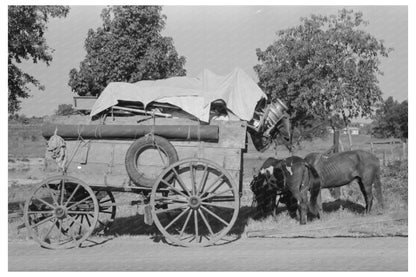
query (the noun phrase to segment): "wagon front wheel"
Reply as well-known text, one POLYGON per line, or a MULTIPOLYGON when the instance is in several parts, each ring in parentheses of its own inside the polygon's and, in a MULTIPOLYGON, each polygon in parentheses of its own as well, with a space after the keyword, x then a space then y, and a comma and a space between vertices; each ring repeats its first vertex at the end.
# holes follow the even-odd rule
POLYGON ((160 175, 152 189, 150 202, 153 220, 167 240, 182 246, 205 246, 214 244, 228 233, 237 219, 239 208, 239 195, 238 188, 232 178, 224 169, 212 162, 204 159, 187 159, 172 164, 160 175))
POLYGON ((43 180, 35 189, 25 203, 24 214, 25 225, 31 237, 44 247, 52 249, 60 249, 76 247, 88 238, 93 231, 97 223, 99 210, 98 202, 94 193, 90 187, 82 181, 76 178, 70 176, 60 175, 43 180))

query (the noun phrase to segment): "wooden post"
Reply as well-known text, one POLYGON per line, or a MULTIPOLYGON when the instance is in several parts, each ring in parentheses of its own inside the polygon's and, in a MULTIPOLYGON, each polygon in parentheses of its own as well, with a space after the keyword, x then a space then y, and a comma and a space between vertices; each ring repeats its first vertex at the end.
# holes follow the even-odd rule
POLYGON ((370 139, 371 153, 374 153, 373 142, 372 138, 372 134, 370 134, 370 139))
POLYGON ((386 166, 386 154, 384 148, 383 151, 383 166, 386 166))
POLYGON ((337 153, 339 152, 339 146, 340 136, 340 132, 339 130, 335 130, 334 132, 333 143, 334 147, 334 151, 332 152, 337 153))
POLYGON ((349 150, 352 150, 352 141, 351 132, 349 126, 346 127, 348 137, 349 145, 349 150))
MULTIPOLYGON (((334 147, 333 153, 339 153, 339 149, 340 135, 340 130, 335 130, 333 139, 334 147)), ((336 199, 340 199, 341 191, 340 192, 340 187, 338 187, 330 190, 331 195, 336 199)))

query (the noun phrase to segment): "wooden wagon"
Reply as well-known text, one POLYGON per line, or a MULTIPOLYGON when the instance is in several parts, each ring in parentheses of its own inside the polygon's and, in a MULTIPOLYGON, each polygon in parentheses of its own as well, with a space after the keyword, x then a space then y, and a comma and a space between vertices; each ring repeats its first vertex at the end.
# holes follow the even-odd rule
MULTIPOLYGON (((211 142, 196 140, 169 141, 176 153, 174 158, 167 146, 160 143, 161 137, 151 132, 137 139, 119 140, 77 138, 65 141, 67 167, 64 173, 57 175, 58 165, 47 154, 46 171, 53 175, 40 183, 26 202, 25 209, 25 223, 33 238, 43 246, 49 248, 67 248, 79 245, 98 229, 107 227, 115 218, 117 204, 112 192, 127 192, 137 194, 137 200, 132 202, 145 211, 145 222, 154 223, 168 241, 181 245, 210 245, 222 238, 231 229, 237 218, 242 190, 242 172, 243 154, 246 148, 246 133, 247 123, 242 121, 212 121, 210 125, 218 127, 218 140, 211 142), (132 181, 126 166, 129 150, 139 141, 145 141, 145 146, 135 152, 134 161, 143 180, 152 181, 141 184, 132 181)), ((165 119, 157 118, 155 123, 152 119, 140 125, 176 126, 180 125, 189 128, 204 128, 194 121, 179 119, 165 119)), ((99 124, 81 125, 93 131, 102 126, 123 126, 123 122, 109 120, 99 124)), ((71 125, 61 124, 60 120, 56 120, 49 127, 57 128, 57 133, 71 125)), ((67 118, 62 118, 63 123, 72 122, 67 118)), ((74 118, 72 123, 80 122, 74 118)))
POLYGON ((98 229, 103 228, 115 218, 117 204, 112 192, 127 192, 136 194, 138 199, 132 202, 144 210, 145 222, 149 224, 153 222, 169 242, 185 246, 202 246, 214 244, 226 235, 237 219, 242 191, 242 166, 248 130, 257 149, 262 150, 277 136, 282 125, 288 129, 287 120, 283 120, 286 106, 279 100, 266 104, 266 96, 261 90, 242 70, 237 69, 223 78, 206 71, 198 78, 180 77, 155 81, 145 81, 134 84, 120 83, 110 83, 95 102, 90 116, 99 115, 103 117, 93 121, 87 116, 74 116, 56 119, 45 126, 43 134, 49 141, 48 150, 57 163, 47 160, 46 172, 55 172, 61 168, 61 174, 50 177, 40 183, 26 202, 24 214, 26 226, 34 239, 46 248, 66 248, 79 245, 98 229), (153 110, 152 115, 136 115, 145 112, 149 103, 156 103, 158 99, 158 108, 169 109, 175 106, 193 115, 193 119, 181 117, 164 118, 166 114, 153 110), (143 110, 129 107, 130 102, 141 103, 143 110), (130 116, 114 116, 114 109, 128 113, 130 116), (115 98, 121 90, 123 99, 115 98), (212 114, 220 115, 214 120, 212 114))

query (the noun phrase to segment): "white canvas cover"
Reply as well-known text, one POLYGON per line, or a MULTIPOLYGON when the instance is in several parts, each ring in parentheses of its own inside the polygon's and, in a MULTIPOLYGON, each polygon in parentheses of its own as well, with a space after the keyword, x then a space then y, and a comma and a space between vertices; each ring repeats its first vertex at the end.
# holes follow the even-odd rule
POLYGON ((222 99, 226 104, 228 109, 241 119, 247 121, 251 120, 257 103, 261 98, 266 98, 265 94, 258 86, 242 69, 237 68, 232 72, 225 76, 220 76, 215 74, 208 70, 204 70, 198 77, 174 77, 162 80, 146 81, 140 81, 133 84, 121 82, 112 82, 106 87, 94 104, 90 115, 91 117, 114 105, 117 105, 119 100, 128 101, 140 101, 145 106, 154 101, 162 103, 168 103, 179 107, 185 111, 197 117, 202 121, 208 122, 211 102, 222 99))

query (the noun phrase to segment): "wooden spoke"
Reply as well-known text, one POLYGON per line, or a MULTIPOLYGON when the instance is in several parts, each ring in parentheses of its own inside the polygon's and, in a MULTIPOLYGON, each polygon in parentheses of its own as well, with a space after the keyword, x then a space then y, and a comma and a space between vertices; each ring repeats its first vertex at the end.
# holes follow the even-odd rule
POLYGON ((112 211, 103 210, 99 210, 100 213, 110 214, 114 214, 113 213, 112 211))
POLYGON ((112 201, 112 199, 108 199, 104 201, 99 201, 99 204, 102 204, 112 201))
POLYGON ((201 179, 201 180, 200 184, 198 188, 198 195, 200 195, 204 190, 206 183, 208 175, 208 165, 205 164, 203 175, 201 179))
POLYGON ((80 225, 78 226, 80 226, 79 231, 79 235, 81 235, 82 227, 83 227, 85 226, 81 223, 83 223, 84 215, 81 215, 80 225))
POLYGON ((224 206, 212 203, 207 202, 203 202, 202 205, 206 205, 220 208, 233 209, 234 209, 234 207, 226 206, 224 206))
POLYGON ((220 180, 224 177, 224 176, 223 172, 221 175, 216 178, 214 182, 212 182, 210 186, 205 190, 208 192, 209 192, 212 187, 220 180))
POLYGON ((178 181, 180 186, 181 186, 183 190, 187 192, 190 197, 191 195, 191 194, 182 180, 179 175, 175 168, 172 168, 172 170, 174 173, 175 177, 178 181))
POLYGON ((42 199, 35 196, 33 196, 33 198, 52 208, 53 209, 55 209, 55 207, 51 204, 47 202, 42 199))
POLYGON ((75 206, 79 205, 79 204, 83 203, 88 200, 92 198, 92 197, 90 194, 89 196, 75 203, 68 207, 66 208, 69 210, 75 206))
POLYGON ((78 184, 68 199, 64 205, 66 208, 67 206, 70 202, 77 191, 79 189, 80 185, 81 184, 78 184))
POLYGON ((186 200, 178 199, 167 197, 160 196, 162 197, 158 197, 157 200, 159 201, 163 200, 172 201, 174 203, 188 203, 188 201, 186 200))
POLYGON ((208 193, 214 193, 218 190, 217 189, 221 187, 221 185, 226 181, 224 180, 223 180, 216 186, 215 187, 212 191, 209 191, 207 190, 208 193))
POLYGON ((194 210, 194 216, 195 232, 195 241, 197 241, 197 239, 199 236, 198 223, 198 219, 197 212, 198 211, 194 210))
POLYGON ((208 222, 204 215, 203 214, 202 209, 198 209, 198 213, 199 212, 202 219, 209 231, 212 236, 214 235, 214 234, 211 227, 208 222))
POLYGON ((50 214, 54 212, 54 210, 48 210, 44 211, 28 211, 28 214, 50 214))
POLYGON ((33 228, 39 227, 38 226, 43 224, 49 221, 54 218, 54 216, 50 216, 38 222, 33 225, 30 226, 33 228))
POLYGON ((163 179, 161 179, 162 184, 163 183, 173 190, 187 199, 189 198, 189 195, 186 195, 174 187, 163 179))
POLYGON ((85 218, 89 227, 91 226, 91 225, 88 215, 90 214, 86 214, 85 218))
POLYGON ((51 226, 43 238, 43 241, 46 241, 47 236, 48 237, 52 230, 56 225, 55 224, 51 224, 51 226))
POLYGON ((190 210, 188 210, 189 212, 186 219, 184 224, 180 232, 180 235, 178 236, 182 237, 188 223, 192 214, 192 211, 190 210))
POLYGON ((186 213, 190 208, 189 207, 183 211, 175 218, 166 226, 165 227, 166 230, 170 229, 168 228, 170 227, 186 213))
POLYGON ((225 225, 227 226, 230 224, 221 218, 216 214, 203 206, 201 206, 202 209, 214 217, 225 225))
POLYGON ((158 214, 170 211, 184 208, 188 206, 189 205, 180 205, 182 206, 177 206, 170 208, 166 209, 162 209, 155 212, 158 214))
POLYGON ((192 195, 196 195, 197 194, 196 185, 195 176, 196 178, 194 168, 192 161, 191 163, 190 161, 189 166, 191 178, 192 191, 192 195))
POLYGON ((80 217, 80 215, 75 216, 77 217, 72 217, 70 216, 72 221, 70 225, 69 223, 69 228, 71 228, 72 227, 74 223, 77 223, 74 221, 80 217))
POLYGON ((94 215, 94 212, 92 211, 69 211, 66 213, 71 214, 87 215, 94 215))
POLYGON ((62 178, 61 183, 61 193, 60 204, 62 207, 64 199, 65 187, 65 178, 62 178))
POLYGON ((206 201, 204 200, 210 199, 217 196, 224 194, 228 192, 233 191, 233 190, 231 187, 230 189, 220 192, 216 194, 209 195, 201 199, 201 201, 206 201))
POLYGON ((45 183, 46 188, 50 195, 55 205, 58 206, 58 202, 56 198, 54 197, 56 196, 52 191, 48 183, 45 183))

